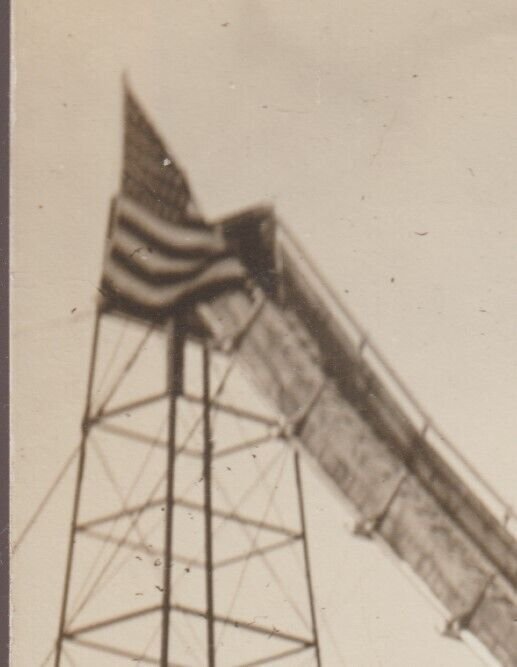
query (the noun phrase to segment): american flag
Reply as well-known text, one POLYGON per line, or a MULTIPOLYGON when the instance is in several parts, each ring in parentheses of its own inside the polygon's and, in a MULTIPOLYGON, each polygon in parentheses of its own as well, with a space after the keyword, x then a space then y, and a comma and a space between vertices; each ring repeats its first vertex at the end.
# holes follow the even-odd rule
POLYGON ((246 270, 240 260, 231 252, 221 227, 207 224, 198 213, 187 180, 163 142, 143 113, 131 91, 125 88, 125 127, 122 181, 120 194, 114 199, 107 241, 101 288, 104 295, 119 308, 147 317, 162 318, 172 314, 173 310, 188 300, 192 301, 241 282, 246 278, 246 270))

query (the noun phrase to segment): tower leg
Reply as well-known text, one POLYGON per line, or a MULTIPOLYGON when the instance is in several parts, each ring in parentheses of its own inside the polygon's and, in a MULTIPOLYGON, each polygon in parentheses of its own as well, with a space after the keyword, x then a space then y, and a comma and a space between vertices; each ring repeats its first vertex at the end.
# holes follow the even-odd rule
POLYGON ((174 479, 176 452, 176 419, 177 399, 181 385, 181 372, 182 346, 183 342, 180 333, 180 327, 177 320, 171 319, 169 324, 167 358, 167 378, 169 397, 167 460, 166 495, 165 535, 162 614, 161 654, 160 663, 161 667, 168 667, 171 601, 172 549, 172 535, 174 507, 174 479))
POLYGON ((94 379, 101 318, 102 314, 98 308, 96 315, 94 329, 87 389, 86 402, 82 426, 82 432, 73 505, 72 517, 65 573, 65 578, 62 601, 55 655, 55 667, 60 667, 66 623, 73 560, 82 485, 86 461, 86 448, 88 436, 92 393, 94 379))
POLYGON ((305 514, 303 491, 299 453, 295 451, 294 460, 296 481, 302 537, 303 550, 307 587, 310 609, 314 646, 317 667, 321 667, 321 662, 317 622, 314 595, 311 572, 305 514))
POLYGON ((206 598, 207 602, 207 649, 208 667, 215 667, 214 604, 213 585, 212 504, 211 476, 212 472, 212 452, 213 448, 210 419, 210 350, 205 340, 203 344, 203 419, 204 441, 203 466, 204 490, 205 543, 206 598))

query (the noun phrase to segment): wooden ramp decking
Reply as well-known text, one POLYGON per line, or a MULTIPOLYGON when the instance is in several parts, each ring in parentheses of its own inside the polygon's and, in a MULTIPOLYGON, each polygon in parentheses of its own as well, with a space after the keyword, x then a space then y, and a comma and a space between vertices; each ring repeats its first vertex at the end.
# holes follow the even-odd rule
POLYGON ((515 517, 480 484, 472 483, 440 452, 441 437, 410 400, 395 391, 375 354, 368 356, 367 342, 347 327, 334 306, 322 298, 296 250, 280 239, 277 246, 280 276, 276 291, 267 295, 258 287, 253 297, 243 291, 228 292, 213 300, 203 314, 216 337, 230 338, 245 328, 238 350, 239 362, 258 389, 273 403, 299 442, 358 515, 357 532, 382 540, 402 562, 407 565, 443 607, 449 634, 457 637, 470 632, 503 666, 517 666, 517 544, 512 527, 515 517), (250 317, 260 300, 265 300, 249 326, 250 317))

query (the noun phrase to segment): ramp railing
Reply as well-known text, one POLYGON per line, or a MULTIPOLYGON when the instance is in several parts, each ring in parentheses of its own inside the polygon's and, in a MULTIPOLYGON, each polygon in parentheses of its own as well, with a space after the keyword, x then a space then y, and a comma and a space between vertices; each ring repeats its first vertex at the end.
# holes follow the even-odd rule
POLYGON ((437 452, 486 507, 494 517, 512 536, 517 537, 517 512, 476 469, 435 423, 431 417, 423 408, 350 310, 335 289, 331 286, 292 232, 285 223, 279 221, 277 229, 277 241, 280 247, 297 266, 304 279, 336 318, 364 367, 384 385, 405 416, 429 446, 437 452))

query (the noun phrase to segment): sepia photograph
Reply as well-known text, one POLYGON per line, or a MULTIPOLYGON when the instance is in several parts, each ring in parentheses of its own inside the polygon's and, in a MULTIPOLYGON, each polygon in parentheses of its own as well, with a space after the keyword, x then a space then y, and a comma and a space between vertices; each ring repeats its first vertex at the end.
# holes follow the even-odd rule
POLYGON ((517 667, 517 188, 517 6, 508 0, 387 0, 283 0, 90 0, 16 0, 11 9, 10 249, 10 664, 14 667, 259 667, 517 667))

